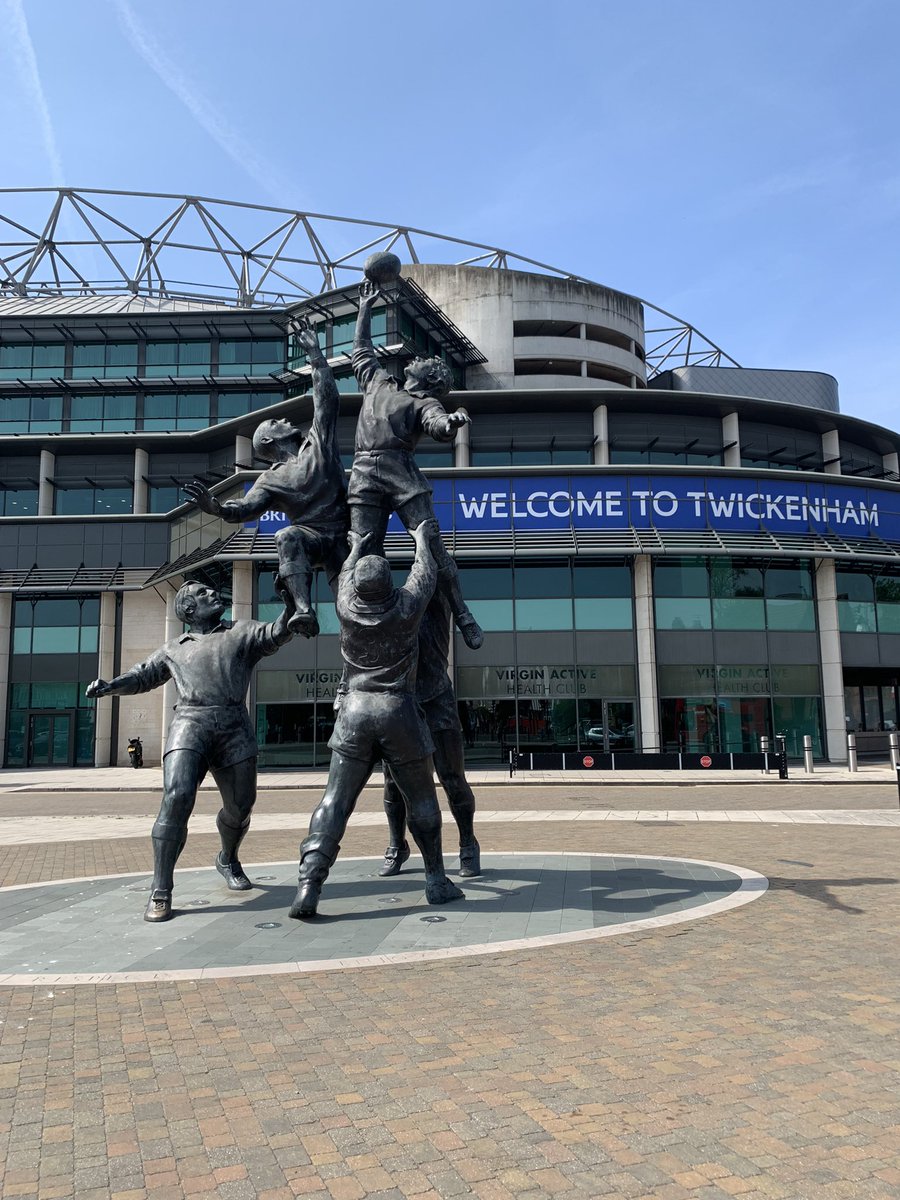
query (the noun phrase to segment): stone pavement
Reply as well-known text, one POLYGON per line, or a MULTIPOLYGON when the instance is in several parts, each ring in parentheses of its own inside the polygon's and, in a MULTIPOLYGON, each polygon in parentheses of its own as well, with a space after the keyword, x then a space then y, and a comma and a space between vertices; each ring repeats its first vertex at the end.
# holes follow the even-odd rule
MULTIPOLYGON (((467 776, 473 785, 522 787, 533 786, 607 785, 626 786, 691 785, 730 786, 736 783, 769 786, 778 775, 773 771, 769 776, 757 771, 561 771, 521 771, 511 778, 507 767, 495 766, 468 769, 467 776)), ((20 792, 74 791, 78 792, 156 790, 162 787, 162 767, 146 767, 138 770, 128 767, 106 768, 0 769, 0 794, 20 792)), ((898 777, 887 762, 864 763, 856 773, 839 764, 817 764, 811 774, 805 773, 801 765, 790 762, 791 783, 862 785, 876 783, 897 785, 898 777)), ((323 790, 327 779, 327 770, 299 768, 291 770, 260 770, 259 791, 293 788, 323 790)), ((215 791, 215 784, 208 775, 201 786, 202 790, 215 791)))
MULTIPOLYGON (((630 1197, 665 1200, 892 1198, 900 1194, 900 830, 896 827, 897 791, 886 770, 865 780, 758 781, 698 786, 567 780, 484 783, 478 790, 485 853, 665 857, 733 864, 768 877, 769 889, 749 905, 616 936, 451 959, 343 970, 123 984, 0 987, 0 1194, 7 1197, 166 1200, 206 1196, 234 1200, 450 1198, 630 1197)), ((0 875, 6 885, 147 871, 149 822, 158 799, 143 772, 144 790, 105 795, 91 790, 9 792, 0 799, 1 830, 13 838, 16 821, 33 840, 0 845, 0 875), (52 840, 54 817, 83 820, 89 837, 52 840)), ((258 823, 248 836, 246 860, 261 864, 289 861, 315 794, 291 784, 262 795, 258 823)), ((343 843, 345 858, 381 851, 377 790, 369 789, 343 843)), ((209 823, 216 797, 205 792, 182 861, 185 869, 209 868, 217 845, 209 823)))

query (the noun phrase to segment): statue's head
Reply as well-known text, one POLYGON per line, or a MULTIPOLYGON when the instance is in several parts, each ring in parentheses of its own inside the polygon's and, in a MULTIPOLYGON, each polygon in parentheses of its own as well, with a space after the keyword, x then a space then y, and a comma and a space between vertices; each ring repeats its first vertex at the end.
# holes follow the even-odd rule
POLYGON ((254 432, 252 442, 254 453, 260 459, 270 462, 282 461, 296 450, 297 443, 303 435, 302 431, 285 418, 263 421, 254 432))
POLYGON ((386 558, 374 554, 360 558, 354 569, 354 586, 359 596, 366 601, 375 602, 387 599, 392 593, 394 589, 390 566, 386 558))
POLYGON ((453 378, 450 368, 440 359, 435 357, 425 358, 417 357, 406 366, 404 388, 409 393, 424 394, 437 398, 445 396, 452 388, 453 378))
POLYGON ((184 623, 190 624, 195 621, 221 616, 227 606, 219 592, 211 586, 198 582, 188 582, 181 587, 175 596, 174 607, 176 617, 184 623))

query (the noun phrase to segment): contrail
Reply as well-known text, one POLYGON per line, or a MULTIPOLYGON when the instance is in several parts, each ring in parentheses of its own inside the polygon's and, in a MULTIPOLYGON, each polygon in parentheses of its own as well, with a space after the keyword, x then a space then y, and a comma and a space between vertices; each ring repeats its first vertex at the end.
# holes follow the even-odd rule
POLYGON ((197 122, 227 155, 279 203, 297 206, 296 187, 279 175, 276 168, 258 156, 253 147, 227 125, 211 102, 196 91, 188 78, 168 56, 155 38, 142 24, 127 0, 112 0, 117 11, 120 23, 129 42, 171 92, 180 100, 197 122))
POLYGON ((7 38, 15 68, 20 77, 27 97, 36 113, 43 143, 49 162, 54 185, 61 186, 64 182, 64 169, 39 71, 33 44, 21 0, 2 0, 0 14, 7 29, 7 38))

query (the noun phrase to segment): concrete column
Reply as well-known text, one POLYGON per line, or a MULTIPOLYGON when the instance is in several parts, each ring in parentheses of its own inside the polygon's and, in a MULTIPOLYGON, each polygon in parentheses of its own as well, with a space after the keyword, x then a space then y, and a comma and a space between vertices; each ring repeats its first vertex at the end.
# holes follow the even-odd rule
POLYGON ((723 462, 726 467, 741 468, 740 428, 738 412, 725 413, 722 419, 722 432, 723 446, 728 448, 724 450, 723 462))
POLYGON ((900 457, 897 452, 891 452, 882 456, 883 469, 887 474, 900 475, 900 457))
MULTIPOLYGON (((161 720, 162 746, 164 750, 177 699, 176 689, 173 680, 168 680, 162 687, 162 716, 161 720)), ((177 617, 175 613, 174 602, 179 584, 170 583, 170 590, 166 597, 165 630, 164 640, 167 642, 181 635, 183 631, 183 624, 177 617)))
POLYGON ((825 473, 841 474, 841 453, 839 433, 837 429, 832 429, 824 432, 821 436, 824 466, 825 473))
POLYGON ((471 426, 467 424, 458 429, 454 446, 454 468, 469 468, 471 459, 471 441, 470 434, 471 426))
MULTIPOLYGON (((115 676, 116 598, 114 591, 101 592, 100 604, 98 661, 96 676, 108 681, 115 676)), ((95 701, 95 724, 94 767, 106 767, 112 764, 111 732, 114 697, 102 697, 95 701)))
POLYGON ((141 515, 148 513, 149 487, 146 478, 149 468, 149 456, 146 450, 135 447, 134 457, 133 513, 141 515))
POLYGON ((593 432, 594 436, 593 453, 593 465, 608 465, 610 461, 609 454, 608 411, 607 406, 601 404, 594 409, 593 416, 593 432))
POLYGON ((652 586, 652 560, 650 555, 637 555, 634 561, 635 625, 641 740, 641 749, 645 752, 657 752, 661 750, 659 715, 659 703, 655 641, 655 619, 652 586))
POLYGON ((816 588, 825 726, 825 754, 831 762, 847 761, 845 712, 841 644, 836 589, 835 562, 831 559, 818 559, 816 563, 816 588))
POLYGON ((55 468, 55 455, 48 450, 42 450, 40 456, 38 511, 38 516, 48 516, 53 514, 54 502, 54 488, 51 481, 55 468))
POLYGON ((10 650, 13 598, 11 593, 3 592, 0 596, 0 767, 5 760, 5 747, 8 719, 10 660, 10 650))
POLYGON ((239 470, 252 467, 253 462, 253 450, 251 438, 241 435, 236 435, 235 440, 234 452, 235 464, 242 463, 245 467, 238 467, 237 464, 235 470, 239 470))
POLYGON ((232 621, 251 619, 253 614, 253 585, 254 567, 252 561, 234 561, 232 565, 232 621))

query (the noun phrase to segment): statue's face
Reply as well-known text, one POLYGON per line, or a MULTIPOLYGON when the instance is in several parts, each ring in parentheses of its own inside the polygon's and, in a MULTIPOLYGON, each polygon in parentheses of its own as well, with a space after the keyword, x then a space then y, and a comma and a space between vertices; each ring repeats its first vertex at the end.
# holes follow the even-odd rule
POLYGON ((405 380, 404 389, 410 392, 416 392, 429 391, 430 389, 423 379, 427 371, 427 364, 425 360, 419 359, 415 359, 405 367, 405 380))
POLYGON ((275 420, 271 420, 268 424, 266 435, 276 442, 279 442, 293 437, 302 434, 302 431, 286 418, 282 418, 275 420))
POLYGON ((221 595, 214 588, 204 585, 200 585, 192 592, 195 603, 194 611, 191 617, 191 621, 202 621, 221 616, 224 612, 227 606, 221 595))

